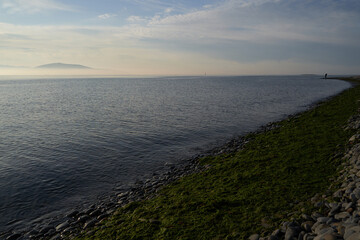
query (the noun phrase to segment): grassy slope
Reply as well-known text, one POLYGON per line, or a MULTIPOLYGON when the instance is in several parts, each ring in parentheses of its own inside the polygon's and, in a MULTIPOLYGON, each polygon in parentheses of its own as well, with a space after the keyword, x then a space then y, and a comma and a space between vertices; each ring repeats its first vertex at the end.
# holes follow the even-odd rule
POLYGON ((265 229, 261 225, 262 220, 275 227, 282 219, 286 218, 286 213, 296 210, 297 206, 293 206, 294 202, 306 201, 318 192, 323 192, 329 185, 329 178, 336 175, 340 159, 332 157, 336 152, 343 151, 345 144, 352 132, 344 131, 343 127, 350 116, 354 114, 359 106, 360 90, 359 86, 346 91, 314 109, 306 112, 297 117, 281 122, 282 127, 265 133, 249 135, 253 140, 248 143, 243 150, 231 155, 224 155, 202 159, 201 162, 213 166, 208 170, 202 173, 186 177, 163 189, 158 197, 145 201, 131 204, 125 208, 119 210, 117 214, 97 228, 94 233, 79 238, 82 239, 244 239, 253 233, 260 232, 265 229))

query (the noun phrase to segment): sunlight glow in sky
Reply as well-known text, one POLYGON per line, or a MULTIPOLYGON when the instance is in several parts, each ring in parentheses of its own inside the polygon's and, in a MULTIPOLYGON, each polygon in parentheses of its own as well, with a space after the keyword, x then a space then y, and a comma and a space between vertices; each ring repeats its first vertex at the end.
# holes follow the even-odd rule
POLYGON ((9 74, 43 74, 35 66, 56 62, 80 64, 95 68, 84 74, 161 75, 203 75, 206 71, 207 75, 241 75, 322 73, 337 74, 360 74, 360 0, 208 0, 86 0, 0 0, 0 75, 9 74))

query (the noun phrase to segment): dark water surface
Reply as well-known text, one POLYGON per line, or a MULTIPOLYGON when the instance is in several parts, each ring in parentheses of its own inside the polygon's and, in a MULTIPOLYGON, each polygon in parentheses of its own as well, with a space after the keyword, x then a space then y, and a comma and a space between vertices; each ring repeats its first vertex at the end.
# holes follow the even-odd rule
POLYGON ((20 220, 16 223, 18 227, 28 226, 34 219, 44 215, 55 215, 83 204, 95 202, 99 196, 106 194, 116 187, 125 187, 137 180, 145 179, 153 173, 164 169, 165 162, 179 163, 188 157, 222 143, 237 135, 252 131, 268 122, 282 119, 287 115, 306 109, 311 103, 335 94, 349 87, 349 83, 333 80, 322 80, 315 76, 284 76, 280 77, 190 77, 133 79, 116 78, 102 79, 48 79, 26 80, 0 80, 0 231, 13 226, 6 223, 15 219, 20 220))

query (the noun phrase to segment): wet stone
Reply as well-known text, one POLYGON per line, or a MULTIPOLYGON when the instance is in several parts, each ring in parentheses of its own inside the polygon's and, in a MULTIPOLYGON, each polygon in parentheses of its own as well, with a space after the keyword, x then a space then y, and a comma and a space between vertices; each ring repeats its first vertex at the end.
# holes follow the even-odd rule
POLYGON ((295 227, 288 227, 285 233, 285 235, 284 239, 287 240, 291 240, 298 235, 299 231, 299 229, 295 227))
POLYGON ((85 223, 83 229, 89 228, 95 226, 95 225, 97 221, 94 219, 92 220, 91 220, 85 223))
POLYGON ((251 235, 248 239, 249 240, 259 240, 260 236, 259 234, 255 234, 251 235))
POLYGON ((62 231, 61 230, 66 228, 70 225, 68 221, 65 222, 60 224, 55 228, 57 232, 58 231, 62 231))
POLYGON ((317 222, 321 223, 325 223, 331 218, 327 217, 319 217, 318 219, 317 217, 317 222))
POLYGON ((81 216, 77 219, 77 222, 82 223, 80 222, 85 222, 89 219, 91 218, 87 215, 83 215, 81 216))

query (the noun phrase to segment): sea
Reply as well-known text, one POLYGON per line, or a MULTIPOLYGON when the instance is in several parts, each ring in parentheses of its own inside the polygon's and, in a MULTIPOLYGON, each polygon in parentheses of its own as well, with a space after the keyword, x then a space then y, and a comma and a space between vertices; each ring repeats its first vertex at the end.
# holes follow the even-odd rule
POLYGON ((31 228, 34 224, 81 207, 95 202, 111 193, 116 189, 125 189, 130 187, 137 181, 145 180, 154 174, 166 171, 166 166, 180 164, 195 155, 221 145, 235 137, 253 131, 270 122, 284 119, 289 115, 304 111, 314 104, 351 87, 349 83, 338 80, 323 79, 315 75, 301 75, 299 76, 283 76, 149 77, 144 78, 114 77, 87 77, 65 78, 31 77, 23 78, 1 77, 0 82, 0 232, 15 229, 31 228))

